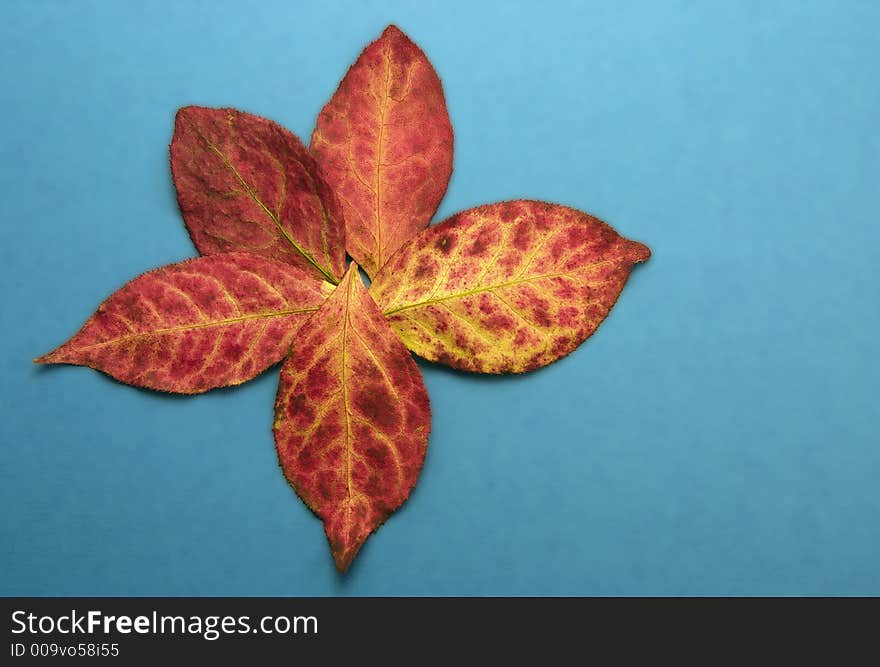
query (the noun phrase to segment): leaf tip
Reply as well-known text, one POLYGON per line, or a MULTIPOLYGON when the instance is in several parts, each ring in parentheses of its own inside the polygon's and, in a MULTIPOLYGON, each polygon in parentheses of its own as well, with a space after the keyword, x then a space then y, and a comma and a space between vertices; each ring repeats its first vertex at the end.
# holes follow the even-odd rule
POLYGON ((354 504, 348 501, 348 512, 345 508, 325 521, 325 533, 328 539, 332 557, 337 570, 342 574, 346 572, 369 536, 377 525, 369 520, 363 522, 364 516, 352 520, 351 510, 354 504))
POLYGON ((57 350, 56 350, 34 358, 32 361, 36 364, 48 364, 59 363, 59 359, 57 357, 57 350))
POLYGON ((343 548, 332 547, 331 550, 335 566, 340 574, 345 574, 348 570, 358 550, 357 548, 347 550, 343 548))
POLYGON ((340 280, 340 285, 343 283, 349 284, 355 280, 355 276, 359 277, 360 267, 355 261, 351 261, 341 281, 340 280))
POLYGON ((647 261, 652 256, 652 252, 648 246, 642 243, 630 240, 628 250, 628 256, 634 265, 635 264, 647 261))
POLYGON ((392 23, 387 26, 384 30, 382 34, 382 38, 402 37, 406 37, 405 33, 396 25, 392 23))

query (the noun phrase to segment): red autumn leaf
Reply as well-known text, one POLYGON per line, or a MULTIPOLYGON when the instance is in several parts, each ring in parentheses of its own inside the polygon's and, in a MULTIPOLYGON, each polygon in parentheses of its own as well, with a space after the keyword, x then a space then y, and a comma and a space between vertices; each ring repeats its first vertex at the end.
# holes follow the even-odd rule
POLYGON ((276 123, 261 117, 227 108, 221 109, 190 106, 178 110, 171 148, 171 167, 181 212, 192 239, 200 253, 205 255, 229 251, 246 251, 291 263, 333 283, 343 274, 345 265, 344 221, 337 199, 322 177, 315 161, 297 137, 276 123))
POLYGON ((413 235, 428 225, 444 194, 452 171, 453 135, 440 80, 424 53, 394 25, 387 28, 378 40, 367 46, 340 84, 338 89, 318 117, 310 147, 326 178, 340 199, 345 214, 347 251, 371 276, 413 235))
POLYGON ((424 358, 465 370, 490 373, 523 372, 544 366, 569 353, 594 332, 616 302, 634 264, 647 260, 651 251, 643 244, 622 238, 608 224, 575 209, 539 202, 522 200, 488 205, 462 212, 420 234, 392 258, 374 280, 369 291, 407 347, 424 358))
POLYGON ((430 423, 429 400, 417 366, 363 286, 354 263, 331 296, 300 330, 292 352, 283 365, 276 404, 275 439, 281 465, 287 478, 301 498, 323 520, 337 568, 344 573, 367 537, 405 501, 416 481, 424 459, 430 423))
POLYGON ((163 267, 139 276, 109 297, 71 340, 35 362, 75 364, 98 369, 127 384, 176 393, 191 394, 245 382, 281 360, 287 352, 298 328, 317 310, 333 287, 293 266, 247 253, 229 253, 202 257, 163 267))
POLYGON ((310 153, 293 134, 269 120, 230 109, 186 107, 178 112, 171 148, 171 165, 182 215, 201 257, 145 273, 109 297, 71 340, 35 362, 89 365, 129 384, 187 394, 244 382, 288 354, 281 375, 275 409, 274 436, 281 466, 296 492, 323 521, 337 568, 344 573, 366 539, 408 498, 424 462, 431 412, 422 378, 407 348, 426 358, 466 370, 494 373, 527 371, 550 363, 570 352, 592 334, 613 307, 634 265, 651 256, 648 247, 620 236, 606 224, 578 210, 534 201, 513 201, 473 208, 426 230, 451 176, 453 138, 440 80, 422 51, 397 28, 391 26, 359 56, 318 118, 310 153), (353 263, 345 273, 346 251, 374 277, 368 293, 353 263))

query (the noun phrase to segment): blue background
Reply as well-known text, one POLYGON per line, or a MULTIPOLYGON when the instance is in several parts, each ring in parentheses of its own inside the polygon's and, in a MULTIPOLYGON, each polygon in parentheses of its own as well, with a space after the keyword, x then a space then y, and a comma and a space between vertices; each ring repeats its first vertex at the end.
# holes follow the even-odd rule
POLYGON ((0 4, 0 147, 0 280, 3 284, 0 449, 0 593, 37 595, 632 594, 880 594, 880 454, 878 388, 880 185, 880 4, 872 2, 691 2, 463 3, 7 2, 0 4), (636 271, 604 327, 574 354, 549 368, 521 377, 484 379, 422 364, 435 415, 427 460, 412 499, 368 542, 346 578, 335 574, 320 522, 299 502, 279 472, 270 430, 276 372, 242 387, 192 398, 169 397, 122 386, 93 371, 71 367, 39 369, 30 360, 67 339, 107 294, 141 271, 194 255, 176 206, 166 159, 174 112, 181 104, 231 105, 273 118, 307 139, 317 114, 356 55, 392 21, 423 46, 442 78, 456 135, 455 173, 437 219, 473 205, 516 197, 540 198, 586 209, 653 248, 654 258, 636 271))

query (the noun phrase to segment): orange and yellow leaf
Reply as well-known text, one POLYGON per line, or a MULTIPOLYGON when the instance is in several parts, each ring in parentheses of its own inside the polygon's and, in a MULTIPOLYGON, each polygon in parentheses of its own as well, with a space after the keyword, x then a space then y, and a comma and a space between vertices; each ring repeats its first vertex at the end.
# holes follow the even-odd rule
POLYGON ((301 329, 282 370, 277 398, 274 431, 277 450, 285 475, 300 497, 322 520, 338 570, 345 571, 368 536, 406 500, 418 477, 424 459, 430 424, 429 402, 419 369, 363 286, 354 263, 331 296, 301 329))
POLYGON ((372 282, 370 292, 408 348, 424 358, 465 370, 488 373, 523 372, 544 366, 571 352, 596 330, 615 303, 635 263, 646 261, 651 251, 643 244, 622 238, 608 224, 575 209, 540 202, 519 200, 482 206, 458 214, 420 234, 394 256, 372 282))
POLYGON ((296 267, 259 256, 242 253, 227 253, 192 259, 148 272, 128 283, 104 301, 76 335, 54 351, 36 359, 36 363, 81 365, 99 370, 124 383, 169 392, 191 394, 245 382, 284 358, 299 327, 316 311, 333 288, 326 282, 317 280, 296 267))
POLYGON ((338 89, 318 117, 310 148, 329 183, 339 197, 346 219, 346 243, 349 254, 372 276, 413 235, 428 225, 446 190, 452 169, 453 135, 440 80, 425 54, 393 24, 387 28, 378 40, 367 46, 340 84, 338 89))

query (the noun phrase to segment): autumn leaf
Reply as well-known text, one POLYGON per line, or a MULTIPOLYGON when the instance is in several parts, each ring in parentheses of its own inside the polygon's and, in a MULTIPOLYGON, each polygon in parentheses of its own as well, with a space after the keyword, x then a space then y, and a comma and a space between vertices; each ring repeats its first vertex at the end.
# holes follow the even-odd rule
POLYGON ((406 500, 416 481, 424 459, 430 424, 429 400, 417 366, 363 286, 354 263, 332 295, 300 329, 295 344, 282 369, 276 404, 274 433, 281 466, 298 495, 322 519, 336 565, 344 573, 367 537, 406 500))
POLYGON ((425 358, 465 370, 489 373, 522 372, 544 366, 571 352, 596 330, 616 301, 635 263, 645 261, 651 254, 645 245, 620 237, 608 224, 574 209, 540 202, 520 200, 488 205, 464 211, 422 233, 396 254, 376 277, 369 291, 408 348, 425 358))
POLYGON ((333 283, 343 274, 345 266, 345 232, 341 209, 335 196, 324 180, 313 158, 297 137, 276 123, 261 117, 227 108, 217 109, 189 106, 178 110, 170 151, 172 172, 181 212, 191 237, 199 252, 205 255, 228 251, 246 251, 291 263, 333 283))
POLYGON ((617 301, 634 265, 651 257, 647 246, 624 238, 604 222, 572 208, 525 199, 493 204, 466 210, 433 227, 428 227, 451 176, 453 137, 440 80, 424 53, 393 25, 359 56, 318 118, 309 153, 296 136, 270 120, 231 109, 188 106, 178 111, 171 147, 171 168, 184 221, 202 257, 160 268, 140 276, 109 297, 71 340, 35 362, 77 364, 98 369, 125 383, 165 391, 193 393, 244 382, 284 358, 275 406, 274 437, 281 468, 296 492, 323 522, 337 569, 345 572, 367 538, 407 499, 420 474, 430 429, 430 408, 422 377, 409 351, 462 370, 490 373, 518 373, 544 366, 571 352, 595 331, 617 301), (357 262, 373 278, 369 291, 363 286, 357 262), (346 270, 346 251, 355 261, 346 270))
POLYGON ((452 171, 453 135, 440 80, 424 53, 394 25, 387 28, 378 40, 368 45, 341 82, 338 89, 318 117, 310 147, 328 182, 339 197, 345 215, 347 252, 372 276, 410 238, 428 225, 446 190, 452 171))
POLYGON ((301 269, 263 257, 242 253, 228 253, 198 258, 160 268, 137 277, 108 298, 75 336, 51 353, 34 360, 38 363, 83 365, 100 370, 122 382, 141 387, 186 394, 199 393, 217 387, 241 384, 283 359, 299 327, 321 306, 332 286, 309 276, 301 269))

